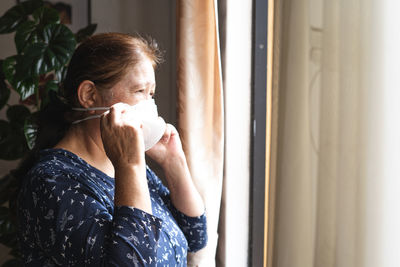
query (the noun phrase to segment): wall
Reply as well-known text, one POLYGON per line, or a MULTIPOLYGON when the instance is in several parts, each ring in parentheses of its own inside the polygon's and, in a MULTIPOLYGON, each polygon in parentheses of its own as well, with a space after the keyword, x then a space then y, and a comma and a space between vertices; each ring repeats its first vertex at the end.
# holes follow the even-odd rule
MULTIPOLYGON (((156 71, 156 91, 155 98, 158 108, 159 114, 167 122, 176 126, 176 31, 175 14, 176 4, 175 0, 162 1, 154 0, 141 1, 141 0, 97 0, 92 2, 92 22, 98 24, 97 32, 121 32, 131 34, 137 33, 145 37, 149 36, 155 39, 158 43, 160 48, 164 53, 164 62, 160 65, 156 71), (113 9, 112 13, 108 12, 113 9)), ((148 163, 160 178, 163 178, 163 174, 160 168, 148 158, 148 163)))
MULTIPOLYGON (((175 24, 175 0, 165 0, 163 1, 151 0, 142 1, 138 0, 96 0, 91 2, 92 6, 91 12, 92 22, 98 24, 96 33, 103 32, 111 32, 138 33, 144 36, 148 35, 156 39, 162 50, 165 51, 164 57, 165 61, 156 71, 156 78, 157 88, 155 97, 160 115, 168 122, 176 125, 176 84, 175 79, 176 75, 175 52, 176 43, 175 24)), ((0 35, 0 60, 16 53, 13 40, 13 34, 0 35)), ((11 169, 15 167, 17 162, 0 161, 0 178, 11 169)), ((1 0, 0 5, 0 14, 2 14, 15 4, 16 0, 1 0)), ((4 262, 9 251, 4 247, 0 245, 0 265, 4 262)), ((18 102, 18 96, 14 94, 12 97, 14 102, 18 102)), ((4 111, 0 113, 0 119, 5 118, 4 111)))
POLYGON ((175 22, 175 0, 162 1, 152 0, 143 1, 137 0, 97 0, 92 2, 92 21, 98 24, 97 32, 112 32, 114 31, 128 33, 138 33, 143 36, 150 36, 157 40, 158 44, 165 53, 164 56, 165 62, 156 70, 156 80, 157 86, 155 99, 161 115, 166 121, 175 124, 176 122, 176 111, 175 107, 176 101, 176 84, 175 79, 176 75, 175 58, 176 53, 175 49, 176 45, 175 22), (112 13, 108 12, 113 9, 112 13))

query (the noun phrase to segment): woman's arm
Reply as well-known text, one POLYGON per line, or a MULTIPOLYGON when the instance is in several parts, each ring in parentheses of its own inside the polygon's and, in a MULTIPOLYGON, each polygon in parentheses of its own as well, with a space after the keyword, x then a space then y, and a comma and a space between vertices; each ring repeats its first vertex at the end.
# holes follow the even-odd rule
POLYGON ((207 222, 205 213, 199 216, 190 217, 179 211, 174 206, 171 202, 170 191, 163 185, 161 181, 153 171, 149 168, 147 168, 147 176, 151 185, 151 187, 155 189, 167 207, 171 212, 177 223, 184 234, 188 242, 188 252, 195 252, 205 247, 207 243, 208 238, 207 233, 207 222))
POLYGON ((144 149, 143 135, 140 123, 136 120, 129 119, 129 106, 125 104, 120 103, 112 106, 109 113, 102 117, 101 122, 101 135, 105 152, 112 163, 115 171, 115 199, 114 201, 116 206, 130 206, 138 208, 150 214, 152 213, 150 197, 146 177, 146 167, 144 149))
POLYGON ((151 149, 146 153, 162 167, 165 174, 168 187, 170 191, 170 197, 173 205, 181 212, 189 216, 193 217, 202 215, 204 213, 205 209, 203 201, 192 180, 186 160, 185 154, 184 154, 178 132, 176 130, 172 125, 167 124, 166 130, 160 141, 151 149))
POLYGON ((173 158, 168 159, 163 168, 166 177, 167 185, 170 191, 170 197, 173 205, 180 211, 188 216, 192 217, 199 216, 203 214, 205 210, 204 206, 203 201, 193 182, 186 162, 186 158, 182 157, 181 158, 171 159, 173 158))
POLYGON ((128 206, 135 207, 142 210, 148 212, 146 213, 152 214, 151 202, 147 183, 145 166, 140 165, 132 166, 120 166, 115 169, 115 191, 114 202, 115 206, 128 206))

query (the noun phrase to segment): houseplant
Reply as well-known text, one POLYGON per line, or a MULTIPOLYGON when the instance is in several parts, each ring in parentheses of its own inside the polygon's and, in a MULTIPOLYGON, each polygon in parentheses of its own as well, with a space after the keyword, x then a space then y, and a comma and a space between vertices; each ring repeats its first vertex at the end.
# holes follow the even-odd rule
MULTIPOLYGON (((0 34, 15 33, 14 38, 17 54, 8 57, 0 61, 0 110, 6 109, 6 120, 0 120, 0 160, 17 160, 23 158, 34 145, 35 137, 35 119, 38 112, 48 104, 58 92, 66 73, 66 67, 77 44, 95 31, 96 25, 92 24, 74 34, 65 25, 61 24, 58 12, 50 7, 44 0, 29 0, 16 5, 7 11, 0 19, 0 34), (20 99, 19 104, 11 104, 10 95, 12 90, 19 94, 20 99)), ((22 263, 17 244, 17 223, 15 211, 16 197, 18 192, 19 182, 13 170, 0 179, 0 242, 11 249, 10 255, 14 256, 2 266, 20 266, 22 263)))

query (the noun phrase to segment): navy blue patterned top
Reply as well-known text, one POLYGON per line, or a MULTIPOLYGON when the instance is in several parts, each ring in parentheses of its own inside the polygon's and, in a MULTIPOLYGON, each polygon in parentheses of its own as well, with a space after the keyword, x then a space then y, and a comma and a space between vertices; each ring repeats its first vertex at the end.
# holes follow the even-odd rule
POLYGON ((206 226, 206 218, 204 214, 198 217, 188 217, 173 207, 169 195, 169 191, 155 174, 147 167, 147 178, 151 199, 153 215, 129 206, 114 206, 114 179, 90 165, 73 153, 60 149, 42 150, 38 161, 28 174, 23 184, 19 198, 20 243, 26 266, 186 266, 187 251, 196 251, 204 247, 207 241, 206 226))

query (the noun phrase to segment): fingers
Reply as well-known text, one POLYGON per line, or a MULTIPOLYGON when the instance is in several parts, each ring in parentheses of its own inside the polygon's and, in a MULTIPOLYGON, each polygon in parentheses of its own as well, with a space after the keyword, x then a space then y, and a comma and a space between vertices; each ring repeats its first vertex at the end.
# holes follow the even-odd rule
POLYGON ((102 122, 104 126, 107 125, 109 126, 113 124, 114 125, 123 126, 121 125, 126 125, 130 126, 134 128, 142 128, 142 122, 140 118, 138 118, 129 105, 124 103, 117 103, 110 107, 110 108, 109 112, 105 112, 103 116, 102 122))
POLYGON ((164 133, 161 139, 161 142, 166 143, 168 143, 169 142, 171 137, 178 134, 174 126, 170 124, 166 124, 166 128, 164 133))
POLYGON ((101 136, 104 148, 107 155, 115 166, 122 164, 129 164, 133 162, 141 162, 144 158, 144 143, 142 130, 140 129, 141 123, 136 120, 132 120, 132 118, 129 105, 123 103, 119 103, 112 106, 109 112, 101 117, 100 124, 101 136))
POLYGON ((127 110, 129 106, 129 105, 122 103, 118 103, 112 106, 111 106, 109 115, 112 122, 117 125, 121 125, 122 123, 122 117, 123 115, 127 110))
POLYGON ((171 136, 178 135, 179 137, 179 134, 175 127, 173 125, 169 124, 168 124, 171 129, 171 136))

